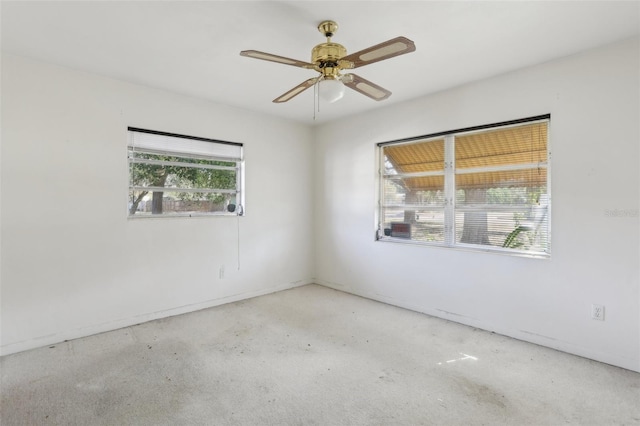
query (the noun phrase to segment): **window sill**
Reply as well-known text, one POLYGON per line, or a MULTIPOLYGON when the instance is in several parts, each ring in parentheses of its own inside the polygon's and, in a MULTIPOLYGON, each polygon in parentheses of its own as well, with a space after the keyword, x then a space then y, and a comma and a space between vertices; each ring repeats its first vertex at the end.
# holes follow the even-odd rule
POLYGON ((480 253, 487 253, 503 255, 514 257, 518 257, 538 259, 550 259, 551 255, 548 253, 534 252, 518 251, 510 249, 506 249, 499 247, 487 247, 463 244, 449 245, 442 243, 427 243, 410 239, 389 237, 385 236, 376 240, 378 242, 403 244, 407 245, 434 248, 442 249, 451 249, 460 251, 480 253))

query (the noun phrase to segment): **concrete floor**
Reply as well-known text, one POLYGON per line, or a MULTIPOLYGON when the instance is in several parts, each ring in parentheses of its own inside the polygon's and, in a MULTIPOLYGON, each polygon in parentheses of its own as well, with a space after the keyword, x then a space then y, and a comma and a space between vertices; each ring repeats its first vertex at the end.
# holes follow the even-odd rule
POLYGON ((317 286, 312 285, 290 290, 8 356, 1 358, 1 425, 46 424, 83 425, 185 425, 194 424, 221 425, 587 425, 640 424, 640 374, 317 286))

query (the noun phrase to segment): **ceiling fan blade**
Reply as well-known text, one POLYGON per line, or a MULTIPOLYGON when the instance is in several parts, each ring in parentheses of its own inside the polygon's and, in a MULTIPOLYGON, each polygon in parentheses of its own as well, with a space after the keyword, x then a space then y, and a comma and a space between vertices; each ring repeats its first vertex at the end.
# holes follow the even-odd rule
POLYGON ((379 61, 387 59, 400 55, 412 52, 416 50, 414 42, 404 37, 400 36, 360 51, 351 54, 341 58, 341 61, 347 61, 353 63, 353 68, 355 68, 373 63, 379 61))
POLYGON ((393 93, 355 74, 347 74, 343 76, 342 81, 344 85, 356 91, 377 101, 380 101, 388 98, 393 93))
POLYGON ((307 80, 275 99, 271 102, 278 103, 283 103, 288 101, 310 87, 311 87, 317 82, 318 78, 312 78, 307 80))
POLYGON ((309 69, 314 69, 315 65, 311 63, 306 62, 288 58, 254 50, 246 50, 240 52, 240 55, 252 58, 275 62, 288 65, 309 69))

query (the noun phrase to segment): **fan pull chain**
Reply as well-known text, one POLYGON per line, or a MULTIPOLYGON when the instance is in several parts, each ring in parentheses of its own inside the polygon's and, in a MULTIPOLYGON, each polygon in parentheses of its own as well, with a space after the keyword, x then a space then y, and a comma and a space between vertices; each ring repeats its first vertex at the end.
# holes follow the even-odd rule
POLYGON ((319 89, 319 84, 322 78, 320 76, 317 81, 314 84, 314 110, 313 119, 315 122, 316 118, 316 103, 317 105, 317 111, 319 114, 320 110, 319 89))

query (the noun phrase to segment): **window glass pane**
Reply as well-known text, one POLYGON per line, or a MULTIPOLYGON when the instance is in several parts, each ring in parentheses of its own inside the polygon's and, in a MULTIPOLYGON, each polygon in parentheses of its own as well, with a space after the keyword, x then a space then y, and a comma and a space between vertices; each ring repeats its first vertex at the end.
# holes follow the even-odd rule
POLYGON ((400 209, 395 209, 385 208, 384 229, 384 235, 387 237, 392 237, 409 239, 417 241, 440 243, 444 242, 444 209, 418 209, 409 211, 400 209))
POLYGON ((412 239, 418 241, 440 243, 444 243, 444 209, 425 209, 417 210, 416 212, 414 224, 412 231, 412 239))
POLYGON ((546 122, 457 136, 455 140, 456 166, 456 212, 455 216, 456 230, 456 243, 471 244, 539 252, 546 252, 548 220, 546 122))
POLYGON ((391 174, 396 174, 437 171, 442 171, 444 166, 444 139, 427 141, 407 144, 386 146, 382 149, 386 160, 385 165, 386 173, 391 174))
POLYGON ((385 175, 382 191, 382 224, 384 236, 428 242, 444 242, 444 139, 437 139, 408 144, 388 146, 383 148, 385 175))
POLYGON ((129 195, 129 214, 136 214, 137 216, 158 215, 168 215, 209 214, 217 212, 226 213, 228 204, 233 202, 235 195, 224 193, 205 193, 189 192, 189 193, 167 190, 160 192, 140 191, 130 190, 129 195))
POLYGON ((190 167, 172 166, 133 163, 130 165, 131 181, 131 186, 144 186, 187 189, 200 188, 205 189, 209 188, 220 189, 235 189, 236 185, 236 170, 226 170, 204 169, 190 167))
POLYGON ((409 205, 430 206, 442 206, 444 202, 444 176, 435 176, 433 177, 409 178, 400 179, 396 178, 386 179, 383 194, 383 202, 385 206, 395 206, 409 204, 409 205), (418 189, 414 190, 411 188, 434 188, 422 190, 418 189), (422 181, 424 185, 415 181, 422 181))
POLYGON ((546 163, 547 159, 547 123, 545 122, 476 133, 456 136, 455 141, 455 152, 456 170, 483 167, 498 167, 508 165, 546 163))
POLYGON ((456 243, 483 245, 511 249, 515 249, 540 253, 548 253, 547 216, 548 211, 546 205, 526 208, 509 210, 477 209, 472 209, 456 212, 456 243))
POLYGON ((547 172, 546 168, 509 171, 456 174, 456 208, 474 205, 498 204, 508 206, 532 205, 541 203, 545 203, 547 172))
POLYGON ((150 160, 163 161, 178 162, 188 164, 194 164, 206 166, 212 166, 235 167, 237 162, 231 161, 217 160, 203 157, 187 155, 187 154, 178 156, 167 154, 160 154, 143 151, 139 151, 132 147, 129 147, 129 158, 139 160, 150 160))

